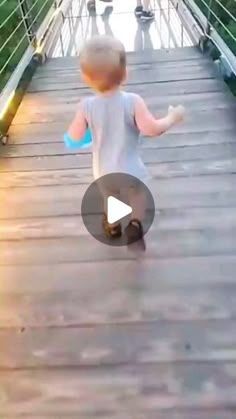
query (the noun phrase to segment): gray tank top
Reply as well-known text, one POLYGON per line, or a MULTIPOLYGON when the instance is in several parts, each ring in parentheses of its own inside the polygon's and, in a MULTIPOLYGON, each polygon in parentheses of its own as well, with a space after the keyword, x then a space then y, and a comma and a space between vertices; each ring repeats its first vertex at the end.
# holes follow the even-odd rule
POLYGON ((149 177, 147 170, 139 155, 140 135, 139 131, 135 123, 134 115, 135 111, 135 102, 137 95, 125 92, 119 90, 109 95, 100 95, 87 98, 82 101, 82 106, 88 126, 91 131, 93 142, 93 173, 95 179, 107 174, 117 172, 128 173, 144 181, 149 177))

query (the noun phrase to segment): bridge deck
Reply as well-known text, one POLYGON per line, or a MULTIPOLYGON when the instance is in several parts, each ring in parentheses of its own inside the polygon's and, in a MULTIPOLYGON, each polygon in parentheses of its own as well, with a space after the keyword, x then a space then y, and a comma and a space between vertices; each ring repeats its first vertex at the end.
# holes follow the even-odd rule
POLYGON ((81 198, 91 179, 91 155, 85 151, 74 155, 63 148, 62 135, 75 110, 77 100, 89 92, 80 82, 75 58, 53 59, 37 72, 16 116, 10 131, 11 144, 1 149, 0 168, 0 389, 0 417, 5 418, 48 418, 170 419, 234 419, 236 410, 236 331, 235 327, 236 307, 236 182, 235 101, 221 81, 217 79, 212 64, 194 48, 129 54, 130 74, 128 89, 143 94, 153 112, 162 114, 169 104, 183 103, 187 108, 186 122, 161 139, 144 141, 142 153, 153 175, 153 186, 158 213, 153 226, 147 237, 147 253, 138 260, 124 248, 110 248, 100 244, 90 237, 83 226, 80 215, 81 198))

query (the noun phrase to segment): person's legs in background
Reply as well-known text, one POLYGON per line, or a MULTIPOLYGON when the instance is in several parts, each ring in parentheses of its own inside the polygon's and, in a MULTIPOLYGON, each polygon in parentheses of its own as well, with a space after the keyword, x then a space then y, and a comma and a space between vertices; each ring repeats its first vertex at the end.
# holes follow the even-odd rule
MULTIPOLYGON (((88 10, 92 15, 95 11, 96 13, 96 0, 88 0, 87 3, 87 8, 88 10)), ((105 3, 110 3, 114 0, 99 0, 105 3)))
POLYGON ((87 3, 87 10, 88 10, 90 15, 94 15, 96 12, 96 4, 95 0, 88 0, 87 3))
POLYGON ((135 9, 135 15, 138 19, 139 18, 142 16, 143 10, 142 0, 137 0, 137 5, 135 9))
POLYGON ((109 20, 111 15, 113 11, 113 7, 111 6, 107 6, 104 11, 104 12, 101 16, 102 19, 104 23, 104 27, 105 33, 106 35, 114 37, 114 35, 112 29, 110 25, 110 20, 109 20))
POLYGON ((144 25, 138 24, 137 27, 134 43, 134 51, 143 51, 144 47, 143 46, 143 35, 142 26, 144 25))
POLYGON ((150 0, 137 0, 137 5, 135 10, 135 14, 137 18, 139 18, 143 21, 148 21, 153 20, 155 16, 151 9, 150 2, 150 0))
MULTIPOLYGON (((92 37, 98 35, 99 35, 99 31, 97 21, 96 5, 96 1, 94 0, 89 0, 87 3, 87 8, 89 12, 89 14, 92 20, 92 24, 91 35, 92 37)), ((105 34, 110 36, 114 36, 109 22, 109 18, 111 14, 113 11, 113 7, 111 4, 110 6, 106 6, 106 7, 101 17, 104 23, 105 30, 105 34)), ((105 3, 112 3, 113 0, 99 0, 104 2, 105 3)))
POLYGON ((151 9, 150 2, 150 0, 143 0, 143 12, 141 16, 141 20, 144 21, 149 21, 154 19, 155 17, 154 13, 151 9))
POLYGON ((143 50, 150 50, 154 49, 152 38, 150 32, 150 28, 151 26, 153 21, 152 20, 148 20, 150 21, 143 23, 142 25, 138 25, 142 27, 143 39, 143 50))

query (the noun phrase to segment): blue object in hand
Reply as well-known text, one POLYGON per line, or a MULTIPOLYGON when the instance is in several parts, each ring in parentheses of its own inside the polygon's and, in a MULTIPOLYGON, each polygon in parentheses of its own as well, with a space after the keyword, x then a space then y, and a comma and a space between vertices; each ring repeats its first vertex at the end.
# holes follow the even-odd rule
POLYGON ((72 139, 68 133, 65 133, 64 136, 64 142, 67 148, 72 149, 82 149, 90 147, 92 144, 92 138, 91 133, 89 129, 88 128, 83 138, 77 141, 72 139))

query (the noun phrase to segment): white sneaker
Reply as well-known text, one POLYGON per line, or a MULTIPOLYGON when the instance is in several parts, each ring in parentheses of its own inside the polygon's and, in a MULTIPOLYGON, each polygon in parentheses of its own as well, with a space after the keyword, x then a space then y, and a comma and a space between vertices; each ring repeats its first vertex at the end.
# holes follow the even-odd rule
POLYGON ((155 15, 153 11, 152 13, 151 9, 150 11, 143 11, 140 18, 141 18, 142 21, 150 21, 155 19, 155 15))

